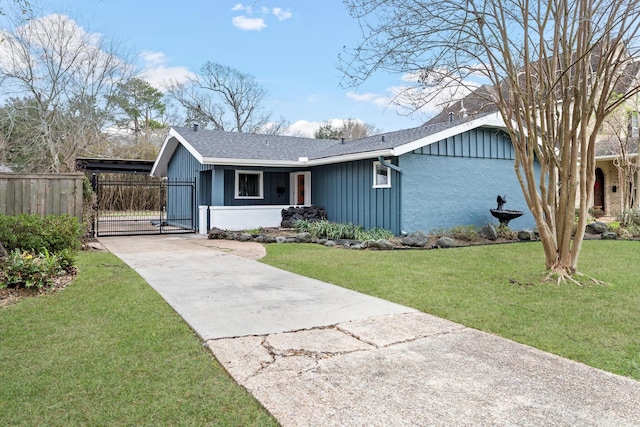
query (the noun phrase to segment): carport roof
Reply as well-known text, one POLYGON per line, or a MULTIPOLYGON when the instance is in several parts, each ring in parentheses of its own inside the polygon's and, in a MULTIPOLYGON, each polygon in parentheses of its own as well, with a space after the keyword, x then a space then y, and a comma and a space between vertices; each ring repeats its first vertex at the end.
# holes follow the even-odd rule
POLYGON ((85 172, 100 173, 139 173, 150 174, 154 163, 154 160, 123 159, 105 158, 76 158, 76 165, 78 169, 85 172))

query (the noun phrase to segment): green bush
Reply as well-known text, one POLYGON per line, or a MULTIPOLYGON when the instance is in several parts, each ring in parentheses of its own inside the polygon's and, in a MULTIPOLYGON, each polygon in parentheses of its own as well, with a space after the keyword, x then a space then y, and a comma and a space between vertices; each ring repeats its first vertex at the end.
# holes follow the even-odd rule
POLYGON ((632 210, 627 210, 620 214, 618 219, 619 219, 621 226, 626 227, 636 227, 634 228, 640 227, 640 209, 630 209, 632 210))
POLYGON ((0 289, 10 287, 17 288, 21 287, 28 288, 41 288, 53 285, 55 277, 63 273, 64 271, 60 264, 59 259, 55 254, 50 254, 46 249, 41 253, 35 254, 17 249, 13 249, 8 256, 0 261, 2 268, 0 271, 0 289))
POLYGON ((361 226, 357 226, 353 224, 337 223, 330 222, 326 220, 311 222, 303 220, 299 220, 294 223, 294 228, 299 232, 309 232, 314 238, 324 238, 333 240, 340 239, 347 239, 363 241, 370 240, 388 239, 393 237, 393 233, 387 230, 380 228, 366 229, 361 226))
POLYGON ((457 240, 466 241, 475 241, 479 240, 478 227, 471 225, 462 225, 460 226, 455 226, 451 228, 447 229, 436 229, 432 230, 430 234, 436 237, 449 237, 457 240))
POLYGON ((66 215, 59 216, 50 215, 43 218, 35 214, 22 214, 14 216, 0 215, 0 241, 8 252, 17 249, 24 251, 38 252, 45 249, 50 253, 56 254, 65 250, 76 252, 81 248, 83 231, 82 227, 77 218, 66 215))

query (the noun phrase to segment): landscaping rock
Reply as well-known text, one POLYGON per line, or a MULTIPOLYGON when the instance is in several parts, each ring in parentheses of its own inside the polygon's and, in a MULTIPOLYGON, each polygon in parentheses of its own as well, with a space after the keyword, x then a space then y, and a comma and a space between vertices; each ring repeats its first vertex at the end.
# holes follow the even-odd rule
POLYGON ((609 228, 607 224, 602 222, 597 221, 592 223, 591 223, 586 226, 586 233, 593 234, 601 234, 609 231, 609 228))
POLYGON ((276 243, 277 241, 276 237, 274 236, 264 236, 264 243, 276 243))
POLYGON ((210 229, 208 233, 208 239, 225 239, 226 237, 226 231, 222 230, 218 228, 214 227, 215 228, 210 229))
POLYGON ((296 242, 299 243, 311 243, 312 241, 312 236, 311 234, 307 232, 303 232, 296 235, 296 242))
POLYGON ((517 232, 518 240, 523 241, 531 241, 535 240, 535 235, 533 231, 531 230, 522 230, 517 232))
POLYGON ((464 245, 454 239, 444 236, 439 238, 436 242, 435 246, 441 248, 449 248, 460 247, 464 246, 464 245))
POLYGON ((421 231, 413 232, 401 239, 401 244, 406 246, 415 247, 425 247, 428 243, 429 237, 421 231))
POLYGON ((248 242, 253 240, 254 238, 251 234, 247 233, 241 233, 237 238, 238 241, 244 242, 248 242))
POLYGON ((255 239, 254 239, 256 243, 264 243, 265 241, 265 236, 263 235, 260 235, 256 236, 255 239))
POLYGON ((282 236, 278 236, 275 238, 277 243, 286 243, 287 239, 286 237, 282 236))
POLYGON ((497 239, 498 235, 496 230, 494 226, 491 224, 487 224, 479 230, 478 235, 482 238, 493 241, 497 239))
POLYGON ((318 206, 300 207, 293 207, 294 206, 282 210, 281 213, 282 217, 281 226, 285 228, 292 228, 295 222, 299 220, 305 220, 311 222, 319 221, 327 218, 327 214, 326 210, 318 206))
POLYGON ((324 243, 324 246, 329 247, 335 247, 336 245, 335 241, 331 240, 329 240, 324 243))
POLYGON ((372 240, 366 241, 366 247, 370 249, 385 250, 389 250, 393 249, 393 246, 388 240, 384 239, 380 239, 378 240, 372 240))
POLYGON ((601 234, 601 239, 606 240, 616 240, 617 238, 617 234, 614 232, 608 231, 601 234))
POLYGON ((297 243, 297 238, 295 237, 288 237, 285 239, 285 243, 297 243))

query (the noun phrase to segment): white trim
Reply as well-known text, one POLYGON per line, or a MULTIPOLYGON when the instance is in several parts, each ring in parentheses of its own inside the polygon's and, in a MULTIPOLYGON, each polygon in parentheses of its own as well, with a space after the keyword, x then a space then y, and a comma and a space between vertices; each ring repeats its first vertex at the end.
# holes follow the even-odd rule
POLYGON ((283 209, 287 209, 290 205, 267 205, 265 206, 209 206, 209 221, 210 227, 214 227, 226 230, 246 230, 255 229, 259 227, 279 227, 282 220, 281 213, 283 209))
POLYGON ((297 177, 300 175, 304 175, 304 188, 305 192, 304 197, 304 206, 312 206, 311 189, 311 171, 301 171, 299 172, 294 172, 290 173, 290 204, 294 206, 298 206, 297 202, 298 186, 298 182, 297 177))
POLYGON ((392 184, 391 183, 391 168, 382 165, 380 161, 373 161, 373 183, 372 188, 391 188, 392 184), (384 184, 378 184, 378 167, 386 169, 387 175, 386 175, 388 181, 384 184))
POLYGON ((204 159, 198 151, 181 136, 178 132, 171 128, 162 146, 159 154, 151 170, 150 175, 159 177, 166 176, 169 162, 174 153, 177 148, 179 142, 201 163, 203 163, 204 159))
POLYGON ((234 199, 264 199, 263 171, 236 170, 235 169, 234 190, 234 199), (239 174, 250 175, 258 175, 259 179, 258 185, 259 195, 255 196, 243 196, 239 194, 239 174))
POLYGON ((491 126, 501 128, 505 128, 505 124, 498 112, 483 116, 483 117, 448 128, 445 130, 425 137, 400 146, 395 147, 392 151, 394 156, 398 156, 445 139, 455 136, 476 128, 484 126, 491 126))

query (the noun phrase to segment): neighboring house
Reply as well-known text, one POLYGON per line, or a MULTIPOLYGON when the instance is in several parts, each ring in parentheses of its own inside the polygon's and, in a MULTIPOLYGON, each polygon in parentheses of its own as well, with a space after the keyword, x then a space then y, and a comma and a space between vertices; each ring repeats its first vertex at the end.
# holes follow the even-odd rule
MULTIPOLYGON (((625 207, 623 198, 630 197, 631 201, 629 207, 637 210, 640 200, 640 186, 638 182, 638 172, 633 173, 632 183, 625 180, 623 171, 615 164, 621 161, 621 151, 619 139, 606 136, 597 142, 596 149, 596 180, 594 186, 594 197, 593 201, 594 209, 603 211, 606 216, 616 216, 622 213, 625 207), (629 188, 621 188, 624 186, 629 188)), ((635 141, 626 144, 626 156, 629 162, 638 163, 638 143, 636 137, 635 141)))
MULTIPOLYGON (((489 114, 467 120, 451 120, 383 134, 349 142, 270 135, 234 133, 185 127, 172 128, 150 174, 174 180, 196 180, 196 205, 200 207, 199 228, 202 233, 212 227, 237 230, 279 225, 281 210, 290 206, 320 206, 326 209, 330 221, 357 224, 367 228, 382 227, 397 234, 416 231, 429 232, 433 230, 463 225, 482 225, 498 222, 490 215, 490 209, 495 208, 497 195, 507 195, 507 209, 522 210, 525 214, 511 223, 514 228, 534 227, 535 223, 527 208, 514 169, 514 150, 497 114, 489 114)), ((168 206, 169 219, 172 204, 168 206)))

